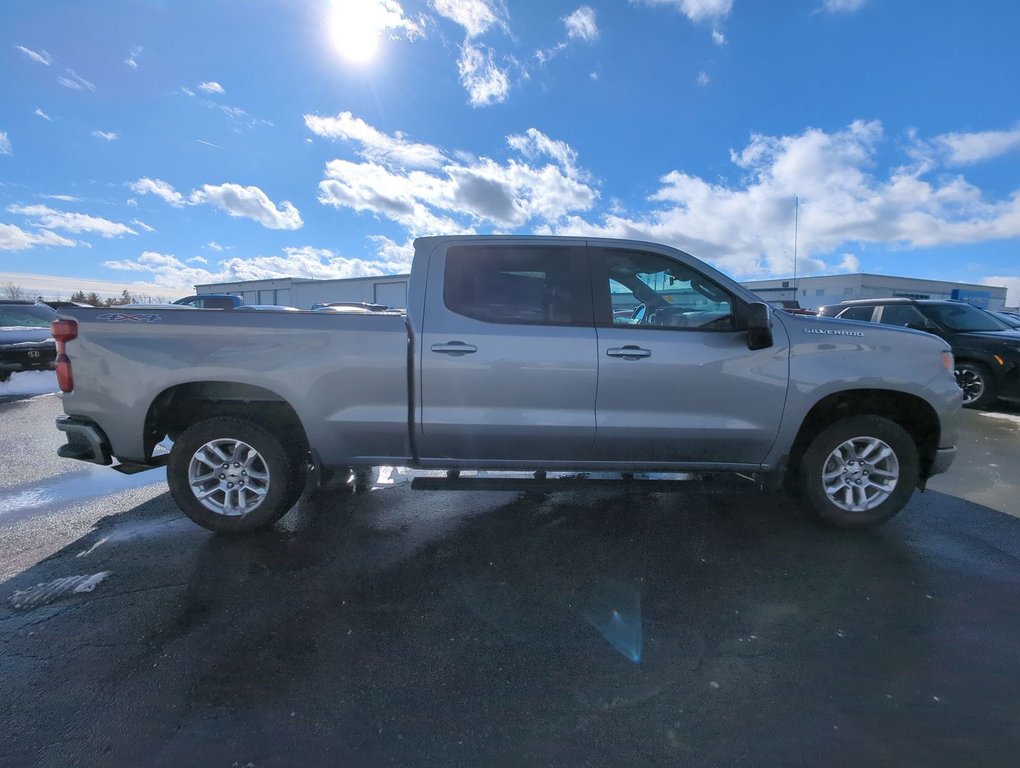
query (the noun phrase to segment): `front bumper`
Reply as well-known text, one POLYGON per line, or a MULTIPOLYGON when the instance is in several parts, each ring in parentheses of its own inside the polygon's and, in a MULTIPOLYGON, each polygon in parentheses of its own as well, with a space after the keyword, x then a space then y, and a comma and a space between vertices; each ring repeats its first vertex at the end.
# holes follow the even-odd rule
POLYGON ((56 451, 61 458, 70 458, 90 462, 102 465, 110 465, 112 461, 109 441, 100 427, 90 420, 79 417, 65 415, 56 418, 56 428, 67 435, 68 442, 56 451))
POLYGON ((6 372, 10 373, 39 370, 52 370, 55 365, 55 349, 53 344, 36 346, 30 345, 10 345, 0 347, 0 372, 6 372))

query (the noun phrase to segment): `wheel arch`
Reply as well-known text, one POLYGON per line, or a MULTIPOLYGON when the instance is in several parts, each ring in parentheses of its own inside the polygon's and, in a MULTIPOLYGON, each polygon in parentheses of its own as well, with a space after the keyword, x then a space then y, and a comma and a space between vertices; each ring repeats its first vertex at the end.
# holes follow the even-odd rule
POLYGON ((917 448, 920 464, 920 476, 923 482, 930 474, 941 436, 940 420, 934 408, 922 398, 906 393, 888 390, 863 389, 840 392, 829 395, 814 405, 805 417, 801 424, 787 460, 786 475, 788 479, 795 476, 805 452, 813 437, 832 424, 849 416, 877 416, 889 419, 904 429, 912 438, 917 448))
POLYGON ((167 435, 172 440, 189 427, 206 419, 224 416, 242 418, 264 427, 278 435, 289 448, 306 452, 310 449, 305 429, 296 411, 284 398, 272 391, 258 386, 235 382, 207 381, 178 384, 166 389, 155 398, 149 408, 145 420, 145 453, 150 456, 155 445, 167 435))

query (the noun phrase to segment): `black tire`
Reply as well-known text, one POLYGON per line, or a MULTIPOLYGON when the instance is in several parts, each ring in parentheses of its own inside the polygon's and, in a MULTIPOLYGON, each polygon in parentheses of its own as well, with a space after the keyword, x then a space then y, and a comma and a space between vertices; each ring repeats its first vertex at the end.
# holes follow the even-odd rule
POLYGON ((955 373, 957 381, 964 393, 963 407, 978 409, 988 408, 997 399, 997 395, 994 379, 990 370, 982 363, 967 361, 958 361, 955 366, 955 373))
POLYGON ((302 457, 291 458, 295 452, 288 452, 279 438, 261 426, 241 418, 217 417, 202 421, 185 430, 174 444, 167 468, 168 483, 174 499, 185 514, 200 526, 219 533, 239 533, 271 526, 294 505, 304 488, 306 479, 306 466, 302 457), (203 499, 196 494, 204 490, 203 499), (209 470, 201 475, 203 467, 209 470))
POLYGON ((807 448, 800 463, 798 477, 802 501, 824 522, 841 528, 865 528, 884 522, 898 513, 910 498, 919 479, 919 455, 913 440, 903 428, 891 420, 876 416, 855 416, 840 420, 827 428, 814 438, 807 448))

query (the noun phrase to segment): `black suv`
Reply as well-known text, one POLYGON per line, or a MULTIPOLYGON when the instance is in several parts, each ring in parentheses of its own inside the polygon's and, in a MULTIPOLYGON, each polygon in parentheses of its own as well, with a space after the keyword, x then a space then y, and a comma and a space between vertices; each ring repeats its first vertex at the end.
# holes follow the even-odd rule
POLYGON ((964 302, 949 300, 919 300, 904 298, 846 300, 838 305, 822 307, 819 311, 820 316, 851 320, 874 322, 920 330, 938 335, 950 344, 955 358, 957 380, 964 392, 964 407, 983 408, 991 405, 998 397, 1020 401, 1020 330, 1014 328, 987 312, 964 302))
POLYGON ((53 368, 56 354, 55 343, 51 335, 50 323, 57 318, 57 313, 45 304, 28 301, 0 300, 0 382, 6 382, 14 372, 34 370, 49 370, 53 368))

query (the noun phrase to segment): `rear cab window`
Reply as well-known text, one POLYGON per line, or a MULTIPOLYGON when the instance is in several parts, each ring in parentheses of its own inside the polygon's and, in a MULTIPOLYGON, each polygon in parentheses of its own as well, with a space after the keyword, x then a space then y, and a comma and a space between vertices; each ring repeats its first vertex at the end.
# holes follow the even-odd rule
POLYGON ((590 282, 587 271, 584 247, 546 247, 539 245, 492 245, 488 246, 452 247, 447 251, 443 291, 443 303, 451 312, 485 322, 550 325, 591 325, 593 321, 590 282))

